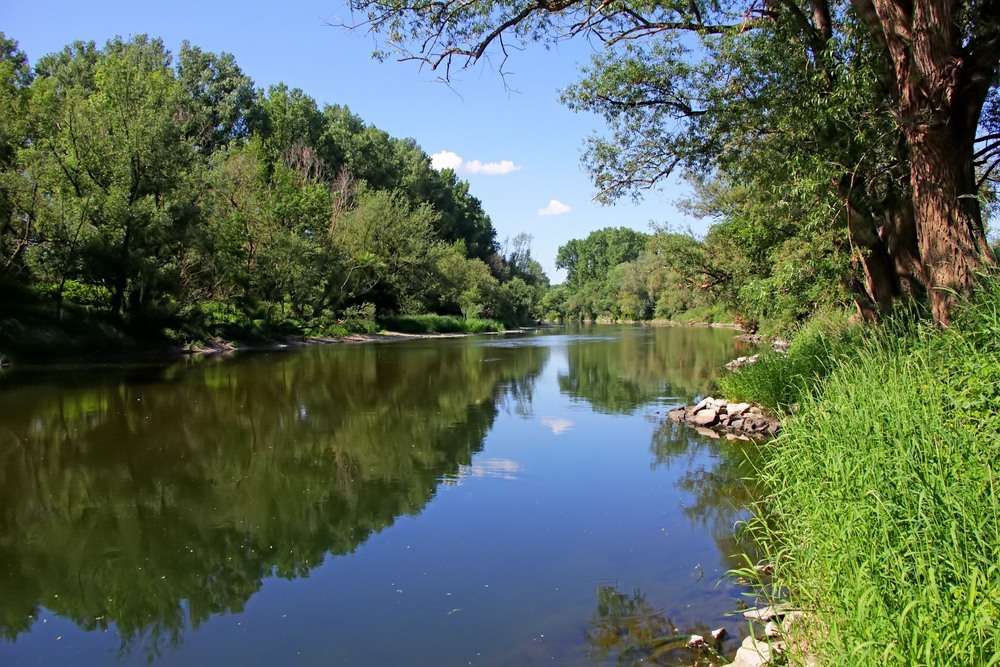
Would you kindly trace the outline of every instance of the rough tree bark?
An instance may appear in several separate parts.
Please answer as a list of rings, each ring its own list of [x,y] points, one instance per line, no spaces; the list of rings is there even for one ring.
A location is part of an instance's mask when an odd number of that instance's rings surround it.
[[[921,261],[926,275],[933,315],[938,324],[948,325],[957,298],[972,295],[981,273],[996,263],[986,240],[973,165],[974,143],[980,115],[1000,58],[1000,41],[995,30],[979,30],[966,42],[959,22],[961,13],[972,9],[959,0],[852,0],[859,15],[881,47],[886,60],[890,92],[897,107],[897,119],[909,147],[913,214]],[[976,8],[981,19],[995,22],[993,15],[1000,7],[998,0],[987,0]]]

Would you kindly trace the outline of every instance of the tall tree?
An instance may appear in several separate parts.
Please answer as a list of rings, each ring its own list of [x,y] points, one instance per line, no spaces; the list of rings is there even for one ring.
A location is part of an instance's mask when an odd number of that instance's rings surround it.
[[[51,276],[62,282],[69,276],[110,291],[110,311],[120,315],[143,313],[164,295],[176,269],[175,261],[185,234],[196,213],[191,201],[194,189],[182,187],[189,174],[194,149],[181,141],[182,127],[180,120],[186,101],[162,42],[140,35],[127,42],[112,39],[95,58],[90,48],[67,50],[43,66],[32,85],[31,109],[39,125],[38,134],[23,152],[23,168],[34,177],[40,194],[38,230],[37,265],[56,274]]]

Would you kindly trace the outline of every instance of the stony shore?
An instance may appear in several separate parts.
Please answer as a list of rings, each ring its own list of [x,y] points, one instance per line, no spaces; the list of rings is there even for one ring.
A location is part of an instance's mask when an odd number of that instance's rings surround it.
[[[725,400],[708,397],[703,399],[695,405],[677,408],[668,412],[667,417],[675,423],[685,423],[704,435],[715,438],[724,437],[731,439],[762,439],[776,436],[780,432],[781,426],[780,422],[766,413],[760,407],[745,403],[731,403]]]

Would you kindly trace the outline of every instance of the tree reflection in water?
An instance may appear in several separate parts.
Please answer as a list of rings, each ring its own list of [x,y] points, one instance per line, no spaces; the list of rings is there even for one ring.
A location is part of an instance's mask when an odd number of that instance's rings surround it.
[[[726,556],[728,568],[733,569],[744,567],[747,561],[756,562],[760,555],[752,541],[743,537],[738,525],[749,517],[751,508],[760,495],[754,471],[761,458],[761,444],[755,441],[712,439],[694,434],[690,427],[664,419],[653,435],[650,450],[653,457],[652,467],[669,467],[681,458],[687,459],[688,467],[676,484],[678,488],[690,494],[694,499],[693,503],[685,505],[683,512],[693,522],[708,526],[721,554]]]
[[[465,345],[426,347],[389,345],[303,351],[288,355],[262,355],[190,366],[27,378],[6,377],[0,389],[0,637],[11,640],[33,628],[43,607],[89,630],[117,629],[122,655],[141,648],[151,660],[213,615],[239,612],[267,577],[305,577],[329,555],[348,554],[402,516],[420,514],[442,480],[467,474],[501,405],[523,406],[550,350],[534,345],[501,350]]]
[[[597,608],[584,631],[592,659],[612,658],[619,664],[648,664],[683,667],[718,667],[727,663],[713,647],[712,628],[702,625],[680,631],[664,613],[650,605],[641,591],[636,590],[629,594],[623,593],[616,586],[604,585],[597,589]],[[694,649],[687,644],[692,634],[698,634],[708,639],[709,646]]]

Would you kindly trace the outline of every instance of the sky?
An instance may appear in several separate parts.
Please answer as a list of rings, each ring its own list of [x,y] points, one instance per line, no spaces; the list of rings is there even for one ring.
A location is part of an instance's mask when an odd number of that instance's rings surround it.
[[[184,38],[206,51],[230,53],[259,89],[281,82],[300,88],[320,104],[343,104],[365,121],[399,138],[413,138],[438,166],[454,167],[491,217],[500,242],[524,232],[533,236],[532,253],[555,283],[565,277],[554,265],[559,246],[607,226],[625,226],[648,232],[651,222],[704,232],[705,222],[686,218],[673,204],[688,193],[683,183],[672,181],[660,192],[650,192],[639,206],[627,199],[610,207],[594,203],[595,188],[579,161],[586,137],[605,128],[597,115],[572,112],[558,102],[559,91],[576,80],[579,66],[587,64],[594,48],[585,41],[563,43],[547,50],[539,46],[512,55],[500,76],[496,60],[454,74],[449,86],[436,81],[437,74],[412,62],[376,61],[370,57],[376,46],[369,36],[329,25],[352,20],[340,0],[243,1],[239,3],[179,0],[173,2],[8,0],[0,8],[0,31],[16,40],[32,62],[76,40],[94,40],[99,46],[117,34],[125,38],[142,33],[162,38],[168,49],[177,53]]]

